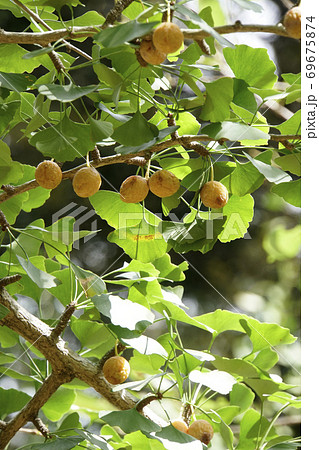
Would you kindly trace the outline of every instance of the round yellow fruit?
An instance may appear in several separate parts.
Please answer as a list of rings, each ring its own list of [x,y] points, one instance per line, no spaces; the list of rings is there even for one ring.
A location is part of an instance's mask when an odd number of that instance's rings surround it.
[[[180,182],[178,178],[174,174],[169,171],[165,170],[159,170],[153,174],[149,179],[149,188],[153,194],[161,198],[168,197],[172,195],[177,192],[180,187]]]
[[[184,421],[180,420],[176,420],[172,422],[173,427],[182,432],[187,433],[188,431],[188,427]]]
[[[124,357],[120,356],[114,356],[108,359],[107,359],[103,366],[103,372],[104,376],[108,382],[114,385],[122,383],[128,378],[130,371],[130,366],[128,361]]]
[[[200,194],[201,199],[203,203],[206,207],[209,207],[214,209],[218,209],[223,207],[227,204],[228,200],[228,192],[226,187],[222,183],[215,181],[210,181],[205,183],[201,189]]]
[[[89,197],[96,193],[99,189],[101,185],[101,178],[99,172],[95,168],[91,167],[84,167],[76,172],[73,178],[72,184],[75,192],[78,196],[84,198]]]
[[[132,175],[125,179],[121,185],[120,190],[120,197],[123,202],[128,203],[137,203],[144,200],[149,192],[149,188],[148,183],[146,179],[140,176],[136,175]]]
[[[140,54],[144,60],[148,63],[152,65],[156,65],[160,64],[164,62],[166,58],[166,54],[160,51],[155,48],[152,41],[148,40],[142,40],[140,47]]]
[[[37,167],[35,173],[35,178],[38,184],[42,187],[48,189],[53,189],[59,185],[62,180],[62,173],[61,169],[58,164],[52,161],[48,160],[46,161],[42,161]]]
[[[203,443],[207,445],[208,445],[212,438],[213,438],[214,432],[214,431],[210,423],[205,420],[197,420],[192,423],[188,429],[188,434],[199,440]]]
[[[284,17],[283,23],[286,30],[289,36],[293,38],[300,39],[301,37],[301,8],[299,7],[293,7],[293,8],[287,11]]]
[[[170,22],[163,22],[155,29],[152,37],[155,48],[161,52],[167,54],[176,52],[182,45],[184,40],[184,36],[178,25]]]

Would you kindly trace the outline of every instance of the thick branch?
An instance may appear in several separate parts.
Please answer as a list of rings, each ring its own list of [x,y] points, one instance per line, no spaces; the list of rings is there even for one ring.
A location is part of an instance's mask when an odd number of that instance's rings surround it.
[[[119,409],[128,409],[132,407],[136,404],[136,400],[131,396],[125,392],[111,392],[111,386],[105,379],[98,365],[93,363],[87,359],[82,357],[68,347],[67,343],[60,337],[57,338],[56,342],[51,338],[52,328],[30,313],[20,305],[17,301],[13,299],[5,289],[0,289],[0,303],[9,309],[10,313],[2,319],[2,324],[7,326],[31,343],[41,352],[51,365],[53,373],[59,373],[68,374],[83,381],[96,390],[96,391]]]
[[[201,155],[206,156],[205,152],[201,146],[193,145],[191,143],[216,141],[216,140],[207,135],[186,135],[179,137],[170,139],[166,141],[158,143],[146,150],[133,154],[121,155],[121,154],[103,157],[98,160],[93,160],[89,163],[96,168],[108,165],[124,163],[131,164],[144,165],[149,157],[149,155],[178,145],[188,146]],[[35,180],[32,180],[21,185],[16,186],[12,186],[0,195],[0,203],[1,203],[16,195],[26,192],[39,186]],[[289,140],[301,140],[301,135],[270,135],[270,139],[278,142],[281,141],[285,142]],[[63,179],[72,179],[75,173],[81,168],[86,167],[86,162],[84,164],[63,172]],[[140,158],[145,158],[140,162]]]
[[[63,373],[52,373],[43,383],[32,399],[25,406],[12,420],[5,425],[0,434],[0,449],[4,449],[5,447],[13,437],[26,422],[35,420],[39,410],[57,390],[65,382],[71,381],[72,377],[70,374],[67,374]]]
[[[44,46],[61,39],[65,39],[67,40],[87,37],[91,37],[101,30],[103,26],[101,27],[97,26],[93,27],[73,27],[72,31],[67,29],[61,29],[39,33],[19,32],[10,32],[0,29],[0,43],[34,44]],[[257,25],[249,24],[245,25],[240,23],[235,23],[237,24],[220,26],[213,28],[220,34],[227,34],[239,32],[256,32],[269,33],[289,37],[285,29],[281,24],[277,25]],[[185,39],[201,40],[211,36],[209,33],[202,30],[192,29],[182,29]]]

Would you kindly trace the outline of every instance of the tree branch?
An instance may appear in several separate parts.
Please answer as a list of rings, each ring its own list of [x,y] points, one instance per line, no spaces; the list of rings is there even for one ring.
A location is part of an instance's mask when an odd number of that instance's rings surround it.
[[[82,357],[68,347],[68,345],[59,335],[56,341],[52,339],[51,334],[53,329],[21,306],[4,288],[0,288],[0,303],[10,311],[2,320],[2,325],[6,325],[36,347],[51,364],[53,373],[60,373],[80,379],[96,390],[96,391],[119,409],[128,409],[135,406],[137,400],[129,394],[125,392],[111,392],[112,386],[107,382],[97,364],[93,363],[87,359]]]
[[[58,322],[58,323],[52,331],[51,334],[51,338],[53,341],[57,341],[58,337],[61,335],[67,326],[69,322],[69,321],[73,314],[76,308],[76,303],[72,300],[66,307]]]
[[[104,23],[101,28],[104,28],[118,20],[120,16],[124,9],[125,9],[135,0],[121,0],[116,2],[115,6],[111,9],[107,15]]]
[[[34,423],[39,410],[57,390],[63,383],[70,381],[73,377],[70,374],[62,373],[53,373],[47,378],[46,378],[41,386],[30,401],[25,406],[15,417],[2,428],[0,435],[0,449],[4,449],[5,447],[22,426],[24,426],[28,421],[32,421]]]
[[[19,32],[10,32],[0,29],[0,43],[34,44],[45,46],[60,39],[75,40],[78,38],[91,37],[103,29],[106,26],[73,27],[71,31],[67,29],[61,29],[39,33]],[[214,29],[220,34],[227,34],[239,32],[255,32],[270,33],[282,36],[289,37],[285,29],[282,24],[274,25],[265,25],[241,24],[240,22],[236,22],[235,24],[216,27]],[[209,33],[202,30],[194,29],[182,29],[185,39],[200,40],[207,38],[211,36]]]
[[[132,154],[122,155],[120,154],[102,157],[98,160],[93,160],[90,162],[91,166],[96,168],[109,165],[123,163],[128,164],[145,165],[148,159],[150,154],[158,152],[179,145],[190,148],[202,156],[207,156],[207,153],[203,146],[198,145],[194,145],[194,143],[204,141],[204,142],[219,141],[207,135],[185,135],[177,138],[172,138],[154,145],[146,150]],[[16,186],[12,186],[0,195],[0,204],[12,197],[35,188],[39,186],[35,180],[31,180],[21,185]],[[279,142],[285,142],[289,140],[301,140],[301,135],[270,135],[270,139]],[[62,179],[72,179],[76,172],[81,168],[86,167],[86,163],[63,172]]]

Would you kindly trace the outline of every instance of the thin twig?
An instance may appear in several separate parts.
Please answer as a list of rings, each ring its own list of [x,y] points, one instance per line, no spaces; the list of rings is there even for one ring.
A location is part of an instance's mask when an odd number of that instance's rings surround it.
[[[104,23],[101,28],[104,28],[118,20],[121,14],[134,0],[121,0],[116,2],[115,6],[109,11],[107,15]]]
[[[116,347],[114,347],[103,355],[97,364],[97,367],[99,371],[102,370],[104,363],[110,358],[116,355],[115,348]],[[117,345],[117,352],[120,353],[124,351],[126,347],[125,345],[120,342],[118,342]]]
[[[160,392],[153,395],[149,395],[145,397],[137,403],[136,408],[136,409],[138,412],[142,412],[145,407],[153,401],[160,400],[164,397],[163,396]]]
[[[51,438],[50,432],[46,425],[45,425],[39,417],[37,417],[33,419],[32,422],[39,432],[47,439]]]
[[[35,20],[34,21],[43,26],[46,30],[50,31],[54,30],[39,16],[26,6],[18,0],[13,0],[13,2],[23,10],[31,17]],[[92,57],[87,54],[83,51],[79,49],[75,46],[67,41],[63,40],[63,42],[69,50],[73,50],[88,60],[92,60]]]
[[[58,338],[63,332],[67,326],[69,321],[73,314],[76,308],[76,303],[72,300],[66,307],[57,324],[51,333],[51,339],[55,342]]]
[[[14,283],[20,280],[23,277],[19,274],[14,274],[16,275],[7,276],[1,279],[0,280],[0,288],[2,288]]]
[[[2,231],[6,231],[10,226],[3,212],[0,209],[0,226]],[[12,190],[11,193],[8,195],[11,195],[12,194]]]

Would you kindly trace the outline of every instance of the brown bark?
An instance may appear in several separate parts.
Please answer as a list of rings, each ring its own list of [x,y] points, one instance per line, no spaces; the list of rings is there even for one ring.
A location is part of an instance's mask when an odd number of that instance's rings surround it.
[[[68,344],[59,336],[55,336],[52,340],[52,333],[53,329],[22,307],[4,288],[0,288],[0,303],[8,309],[10,313],[2,319],[1,324],[7,326],[28,341],[41,352],[51,365],[52,369],[52,373],[44,382],[35,395],[17,416],[5,425],[1,424],[0,439],[0,449],[4,448],[14,435],[28,420],[32,421],[36,418],[38,411],[61,385],[70,381],[75,377],[81,380],[91,386],[102,396],[117,408],[122,410],[129,409],[135,406],[137,402],[135,398],[125,391],[117,392],[111,392],[112,387],[105,379],[99,365],[94,363],[87,359],[82,357],[68,347]]]

